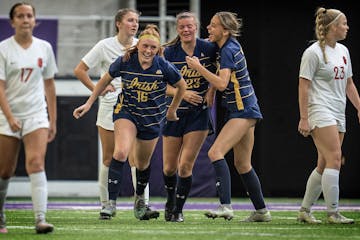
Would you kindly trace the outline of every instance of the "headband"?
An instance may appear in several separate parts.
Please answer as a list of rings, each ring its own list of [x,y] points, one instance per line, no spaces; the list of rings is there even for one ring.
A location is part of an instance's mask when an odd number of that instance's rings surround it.
[[[343,14],[341,11],[332,21],[325,26],[325,28],[326,28],[337,21],[342,14],[343,16]]]
[[[145,34],[141,36],[140,36],[139,40],[144,39],[148,39],[153,40],[159,43],[160,45],[160,38],[154,35],[149,34]]]

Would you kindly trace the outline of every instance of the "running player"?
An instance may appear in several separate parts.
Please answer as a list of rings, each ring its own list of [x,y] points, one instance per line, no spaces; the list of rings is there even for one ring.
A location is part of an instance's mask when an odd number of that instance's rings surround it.
[[[108,70],[110,65],[115,59],[124,54],[127,49],[136,44],[138,40],[135,36],[138,30],[140,13],[132,9],[127,8],[119,10],[115,16],[116,35],[99,41],[82,59],[74,70],[75,76],[92,92],[95,86],[88,74],[88,70],[96,67],[100,67],[100,76],[104,75]],[[102,147],[102,163],[99,170],[99,187],[101,206],[100,219],[109,219],[116,215],[116,209],[110,209],[113,211],[106,211],[105,206],[109,202],[108,185],[108,175],[109,167],[114,149],[114,125],[112,117],[113,111],[113,107],[116,103],[117,97],[121,90],[121,78],[115,78],[104,90],[101,94],[99,104],[97,120],[96,125],[97,125]],[[159,212],[151,210],[148,205],[149,199],[149,186],[147,185],[145,189],[145,203],[147,206],[147,210],[143,220],[147,220],[151,218],[158,218]],[[132,182],[135,190],[136,184],[136,170],[131,154],[128,160],[131,167]]]
[[[135,161],[137,180],[134,208],[134,214],[136,218],[140,219],[146,214],[146,206],[144,200],[144,189],[148,183],[150,174],[150,160],[160,135],[165,118],[169,121],[178,121],[176,111],[179,106],[186,89],[186,83],[174,66],[161,57],[160,36],[156,25],[148,25],[146,29],[139,35],[139,40],[135,47],[129,49],[124,56],[119,57],[114,63],[110,65],[109,71],[100,79],[88,100],[85,104],[75,109],[73,114],[75,118],[79,118],[85,114],[108,84],[116,77],[122,77],[122,91],[114,108],[114,124],[115,146],[113,157],[109,169],[109,205],[105,208],[111,208],[115,206],[117,197],[119,193],[123,166],[130,153],[130,149],[134,148],[133,156]],[[165,96],[167,82],[178,89],[171,103],[167,110]]]

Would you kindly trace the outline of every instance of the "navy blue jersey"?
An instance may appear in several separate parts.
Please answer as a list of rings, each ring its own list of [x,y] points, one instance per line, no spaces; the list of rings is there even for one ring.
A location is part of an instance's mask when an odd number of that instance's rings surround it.
[[[155,56],[153,60],[152,66],[144,70],[141,66],[138,60],[138,53],[133,53],[128,61],[124,62],[120,56],[115,62],[110,65],[109,72],[110,76],[114,78],[122,76],[122,93],[119,95],[118,102],[114,110],[114,115],[120,111],[125,111],[129,113],[137,119],[137,123],[146,127],[154,126],[156,129],[161,125],[166,115],[166,104],[165,95],[167,82],[172,85],[178,82],[181,78],[181,76],[176,68],[162,57]]]
[[[202,97],[204,97],[208,88],[208,82],[201,74],[187,66],[185,58],[188,54],[181,48],[181,43],[180,41],[174,45],[169,46],[165,49],[164,54],[165,58],[173,64],[179,69],[180,73],[186,82],[187,84],[187,89],[198,92]],[[215,62],[216,64],[216,53],[218,48],[217,45],[206,40],[201,39],[197,39],[196,44],[193,55],[199,58],[201,64],[207,68],[211,72],[215,73],[216,69]],[[195,106],[183,100],[180,105],[177,111],[185,111],[196,108],[200,107],[202,106]],[[168,105],[172,102],[172,97],[167,97]]]
[[[227,68],[231,70],[231,77],[229,83],[225,89],[222,94],[222,106],[226,108],[230,112],[240,111],[248,108],[252,106],[257,103],[257,99],[249,74],[247,67],[246,59],[244,53],[240,44],[235,38],[230,37],[220,49],[217,61],[218,63],[218,67],[221,69]]]

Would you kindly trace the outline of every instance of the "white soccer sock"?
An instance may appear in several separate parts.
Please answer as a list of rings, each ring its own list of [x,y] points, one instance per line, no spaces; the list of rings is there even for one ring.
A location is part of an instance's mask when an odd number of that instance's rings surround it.
[[[136,189],[136,167],[131,167],[132,183],[133,183],[134,193],[135,195]],[[145,188],[144,191],[144,199],[145,205],[148,205],[149,203],[149,183],[148,183]]]
[[[331,213],[337,211],[338,209],[339,195],[339,175],[340,171],[336,169],[325,168],[325,169],[322,176],[322,188],[325,201],[327,207],[327,211]]]
[[[147,205],[148,207],[149,203],[149,183],[148,183],[145,188],[144,191],[144,199],[145,205]]]
[[[10,179],[4,179],[0,178],[0,213],[4,212],[4,208],[6,197],[8,186]]]
[[[313,204],[317,201],[320,196],[322,191],[322,187],[321,183],[322,179],[322,175],[317,172],[316,168],[315,168],[310,175],[307,181],[306,189],[304,197],[301,206],[303,208],[310,211],[311,208]]]
[[[43,172],[34,173],[29,175],[31,186],[31,192],[32,196],[33,208],[35,216],[35,219],[38,219],[45,220],[45,216],[47,209],[47,199],[48,195],[47,184],[47,180],[46,176],[45,171],[41,171]]]
[[[99,181],[98,179],[99,187],[99,192],[100,196],[101,206],[103,206],[107,203],[109,199],[108,186],[108,181],[109,167],[106,166],[102,163],[99,170]]]

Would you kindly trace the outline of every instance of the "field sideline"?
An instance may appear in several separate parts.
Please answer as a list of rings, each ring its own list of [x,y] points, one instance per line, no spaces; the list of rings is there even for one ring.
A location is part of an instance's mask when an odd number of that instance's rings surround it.
[[[302,224],[296,221],[297,212],[302,199],[265,199],[273,217],[270,223],[243,223],[239,221],[246,217],[253,209],[248,199],[233,199],[233,206],[235,210],[234,220],[228,221],[221,219],[206,219],[203,210],[215,208],[217,204],[217,199],[190,198],[186,204],[184,209],[185,223],[164,222],[163,218],[164,198],[152,198],[151,206],[160,211],[159,219],[147,221],[140,221],[134,218],[132,210],[132,198],[123,197],[118,200],[117,216],[111,220],[98,220],[99,206],[97,199],[60,198],[56,199],[49,199],[47,220],[55,225],[55,231],[47,235],[38,235],[34,232],[32,207],[30,199],[8,199],[6,206],[7,225],[9,233],[0,235],[0,239],[22,240],[29,239],[52,239],[71,240],[82,239],[86,240],[99,239],[148,239],[165,240],[180,239],[187,240],[204,239],[208,240],[219,239],[264,239],[268,240],[291,239],[310,239],[314,240],[323,239],[349,239],[353,240],[360,239],[360,200],[340,200],[340,209],[344,215],[355,219],[356,223],[351,225],[335,225],[324,223],[317,225]],[[325,222],[324,204],[321,200],[314,208],[314,215]]]

